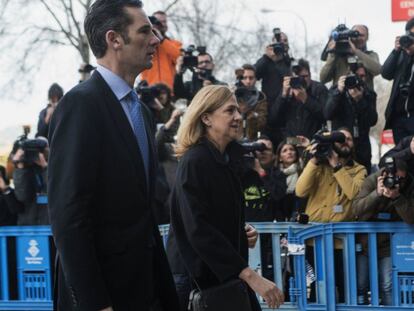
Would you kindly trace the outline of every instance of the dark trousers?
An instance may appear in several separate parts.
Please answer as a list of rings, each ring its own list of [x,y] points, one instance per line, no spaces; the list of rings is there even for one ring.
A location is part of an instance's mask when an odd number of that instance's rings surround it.
[[[404,116],[399,117],[394,119],[392,123],[392,129],[394,141],[396,145],[405,137],[409,136],[414,135],[414,112],[410,117]]]

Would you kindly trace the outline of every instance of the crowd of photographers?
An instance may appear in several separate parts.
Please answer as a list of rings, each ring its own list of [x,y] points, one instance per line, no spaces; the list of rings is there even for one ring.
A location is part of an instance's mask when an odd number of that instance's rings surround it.
[[[235,71],[235,82],[227,83],[234,89],[243,119],[242,145],[245,151],[245,175],[243,181],[247,221],[297,221],[301,222],[380,221],[401,221],[414,224],[414,96],[413,78],[414,70],[414,19],[406,23],[406,34],[396,38],[394,48],[382,67],[376,52],[366,49],[370,31],[363,25],[356,25],[349,29],[342,24],[335,28],[321,56],[325,63],[320,73],[320,83],[312,79],[309,61],[302,59],[295,59],[290,55],[288,36],[277,28],[273,30],[272,40],[255,64],[245,64]],[[142,74],[137,90],[141,100],[152,111],[156,126],[153,130],[158,145],[159,167],[156,191],[157,200],[156,213],[160,224],[170,222],[167,201],[174,179],[177,162],[172,148],[181,117],[194,96],[202,87],[212,84],[225,84],[214,76],[214,59],[205,47],[188,46],[184,49],[181,42],[169,38],[167,16],[163,11],[156,11],[150,19],[161,42],[154,56],[153,67]],[[36,139],[28,139],[28,128],[16,142],[9,158],[11,165],[8,173],[0,166],[0,225],[48,225],[46,187],[48,147],[47,140],[48,124],[55,108],[63,94],[63,89],[54,83],[49,90],[47,107],[40,112]],[[392,129],[396,146],[382,158],[379,169],[371,166],[370,128],[377,124],[376,96],[373,79],[380,74],[394,83],[386,112],[386,129]],[[391,304],[391,269],[389,236],[379,237],[380,275],[380,286],[383,304]],[[362,251],[358,258],[358,289],[361,303],[367,303],[367,240],[360,236]],[[271,246],[264,238],[262,257],[271,263]],[[86,63],[80,70],[81,82],[87,78],[94,67]],[[9,176],[14,179],[14,189],[9,186]],[[261,91],[256,86],[257,80],[261,80]],[[339,285],[339,299],[343,299]],[[329,89],[324,85],[331,82]]]

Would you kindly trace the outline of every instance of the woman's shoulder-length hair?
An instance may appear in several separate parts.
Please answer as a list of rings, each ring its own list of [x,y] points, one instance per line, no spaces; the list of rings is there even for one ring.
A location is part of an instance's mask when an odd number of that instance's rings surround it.
[[[174,147],[177,158],[181,158],[186,151],[199,142],[200,138],[204,136],[206,131],[205,126],[201,118],[206,113],[212,113],[223,105],[234,96],[233,92],[228,86],[222,85],[211,85],[204,87],[196,94],[184,115],[177,133],[177,142],[175,148]]]

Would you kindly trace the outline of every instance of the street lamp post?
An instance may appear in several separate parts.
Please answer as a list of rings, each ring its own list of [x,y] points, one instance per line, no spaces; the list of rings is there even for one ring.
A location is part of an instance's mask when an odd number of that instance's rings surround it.
[[[275,10],[263,8],[259,11],[264,14],[271,13],[288,13],[293,15],[298,18],[301,22],[304,29],[305,50],[305,59],[307,59],[308,53],[308,40],[307,29],[306,24],[304,20],[300,15],[293,11],[289,10]]]

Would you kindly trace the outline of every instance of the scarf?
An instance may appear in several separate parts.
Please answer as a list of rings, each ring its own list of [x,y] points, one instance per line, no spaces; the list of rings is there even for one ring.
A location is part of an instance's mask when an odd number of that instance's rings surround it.
[[[299,167],[297,163],[294,163],[289,166],[290,167],[285,168],[281,165],[280,170],[288,177],[286,178],[287,188],[286,193],[289,194],[294,193],[295,191],[296,184],[299,176],[298,171]]]

